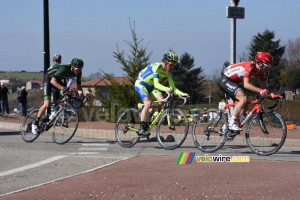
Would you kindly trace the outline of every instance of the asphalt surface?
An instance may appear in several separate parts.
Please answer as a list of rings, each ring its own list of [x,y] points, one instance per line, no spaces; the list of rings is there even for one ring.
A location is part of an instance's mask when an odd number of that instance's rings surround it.
[[[0,200],[5,199],[299,199],[300,195],[300,157],[300,142],[298,149],[297,143],[293,143],[293,148],[285,147],[284,153],[278,152],[278,155],[264,157],[250,156],[250,162],[198,162],[197,157],[199,150],[194,150],[197,152],[191,164],[178,164],[179,155],[147,155],[142,155],[119,161],[110,165],[97,167],[90,171],[80,174],[51,182],[6,195],[0,197]],[[6,122],[1,121],[0,127],[8,127],[17,129],[18,123]],[[295,130],[287,134],[293,134],[291,140],[298,142],[300,130]],[[87,137],[93,137],[92,129],[93,125],[89,125],[88,131],[83,131]],[[108,135],[111,128],[109,125],[101,129],[104,134]],[[183,163],[187,161],[188,157],[187,154]],[[229,152],[225,148],[222,153],[226,156],[223,152]],[[212,154],[218,158],[218,154]],[[173,151],[165,151],[166,153]],[[183,146],[182,151],[185,150]]]

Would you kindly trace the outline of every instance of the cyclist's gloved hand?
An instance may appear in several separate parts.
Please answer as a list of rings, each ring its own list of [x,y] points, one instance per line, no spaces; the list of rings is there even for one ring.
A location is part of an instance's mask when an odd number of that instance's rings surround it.
[[[264,97],[270,92],[266,89],[262,89],[260,90],[260,94],[263,98]]]
[[[170,89],[166,92],[169,93],[173,93],[174,92],[173,88],[168,88]]]
[[[67,87],[66,87],[62,90],[60,90],[60,94],[63,95],[70,89]]]

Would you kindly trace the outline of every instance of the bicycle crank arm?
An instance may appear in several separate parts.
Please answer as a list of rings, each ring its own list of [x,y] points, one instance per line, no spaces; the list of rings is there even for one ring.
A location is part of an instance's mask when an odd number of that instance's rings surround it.
[[[170,127],[169,125],[169,129],[175,131],[175,127]]]

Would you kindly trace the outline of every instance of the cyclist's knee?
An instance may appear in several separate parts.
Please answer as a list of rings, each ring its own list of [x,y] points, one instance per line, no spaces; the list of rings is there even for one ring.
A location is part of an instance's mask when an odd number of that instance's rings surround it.
[[[47,108],[46,109],[50,107],[51,101],[49,100],[45,100],[43,106],[45,107],[43,108]]]
[[[246,105],[246,104],[248,100],[248,98],[246,94],[243,93],[238,95],[237,94],[236,98],[240,103],[241,104]]]

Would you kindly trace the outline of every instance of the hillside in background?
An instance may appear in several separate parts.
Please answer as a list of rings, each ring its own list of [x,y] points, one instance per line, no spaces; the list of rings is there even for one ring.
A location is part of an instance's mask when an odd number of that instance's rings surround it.
[[[3,78],[1,79],[8,78],[22,79],[27,80],[42,80],[43,78],[43,74],[42,72],[38,73],[40,72],[4,72],[6,73],[1,72],[0,75]]]
[[[43,72],[0,72],[0,79],[5,79],[12,78],[26,80],[43,80]],[[82,77],[82,82],[88,81],[93,79],[94,78],[86,77]]]

